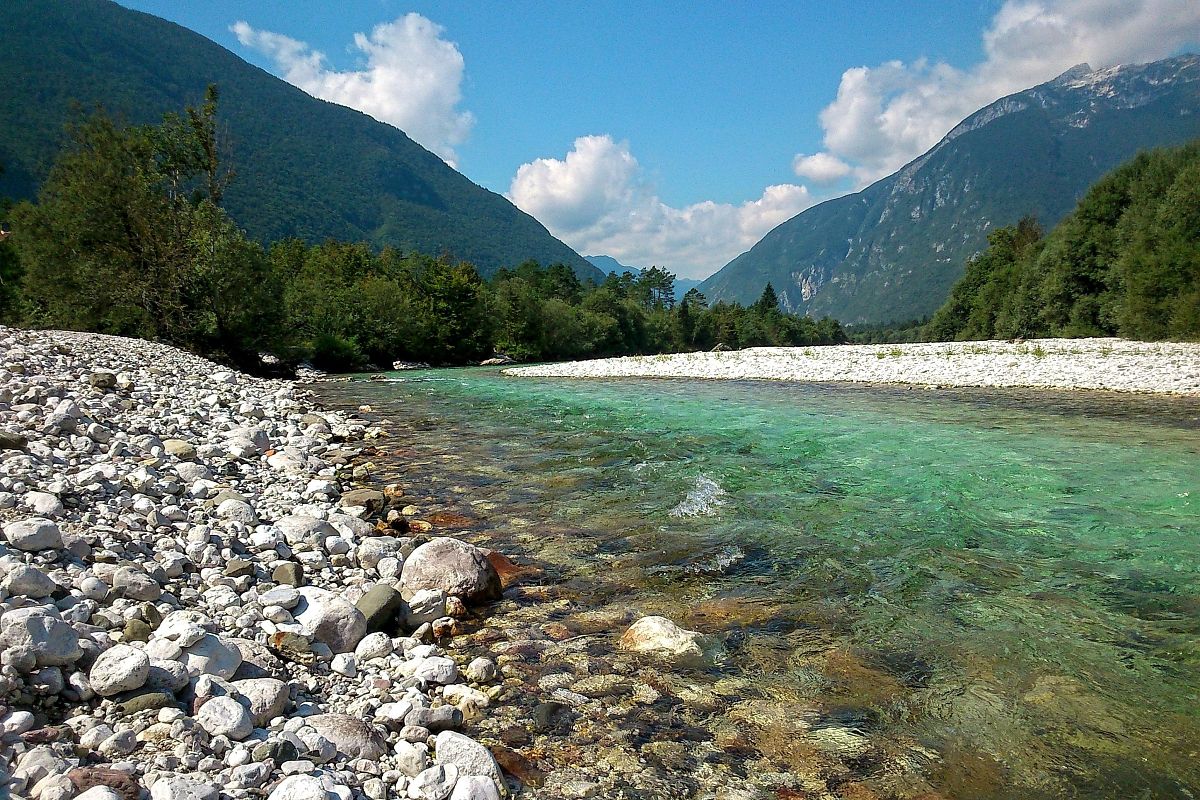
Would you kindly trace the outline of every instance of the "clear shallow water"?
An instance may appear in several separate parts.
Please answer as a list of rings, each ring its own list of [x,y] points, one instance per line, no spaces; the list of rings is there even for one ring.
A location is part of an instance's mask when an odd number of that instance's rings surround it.
[[[709,693],[709,700],[687,711],[705,731],[704,747],[730,754],[729,773],[753,783],[770,770],[791,776],[793,796],[844,796],[848,785],[881,797],[1192,797],[1200,791],[1200,409],[1195,401],[1080,395],[979,392],[955,393],[751,383],[531,380],[471,370],[404,374],[402,382],[362,382],[321,391],[372,405],[404,445],[389,467],[405,481],[429,479],[428,492],[451,490],[483,520],[478,536],[536,559],[570,599],[533,609],[576,632],[619,631],[636,614],[660,613],[722,639],[729,656],[704,675],[683,676]],[[653,757],[667,775],[700,769],[695,761]],[[761,784],[785,793],[789,778],[772,777]],[[657,740],[651,729],[634,746]]]

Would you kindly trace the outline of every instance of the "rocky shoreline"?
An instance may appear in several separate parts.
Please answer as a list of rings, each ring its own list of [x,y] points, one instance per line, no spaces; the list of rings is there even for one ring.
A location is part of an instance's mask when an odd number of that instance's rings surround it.
[[[1200,343],[1140,342],[1117,339],[1042,339],[1017,342],[999,341],[779,348],[763,347],[735,351],[615,358],[510,368],[504,374],[523,377],[612,378],[674,378],[904,384],[931,387],[999,387],[1110,391],[1200,396]]]
[[[461,732],[503,693],[496,664],[485,657],[458,664],[444,645],[462,629],[471,607],[500,597],[502,557],[448,536],[429,537],[403,487],[353,489],[369,479],[370,442],[382,432],[351,415],[318,411],[311,397],[291,383],[251,378],[164,345],[93,334],[0,329],[0,771],[0,784],[14,797],[36,800],[208,800],[261,797],[277,800],[386,800],[485,800],[519,788],[483,745]]]

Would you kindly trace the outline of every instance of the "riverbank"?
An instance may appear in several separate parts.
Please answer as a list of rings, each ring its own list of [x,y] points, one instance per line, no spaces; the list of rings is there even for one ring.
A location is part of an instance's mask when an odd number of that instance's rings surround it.
[[[620,377],[902,384],[933,387],[996,387],[1099,390],[1200,396],[1200,343],[1139,342],[1117,339],[1042,339],[1017,342],[999,341],[779,348],[767,347],[725,352],[710,352],[616,358],[508,368],[504,374],[525,377],[610,378]]]
[[[506,784],[489,750],[463,733],[500,694],[495,663],[485,658],[459,664],[443,646],[462,628],[470,606],[497,598],[502,584],[488,554],[454,538],[422,536],[430,527],[417,521],[424,498],[408,496],[403,487],[354,489],[368,479],[372,443],[382,432],[350,414],[322,412],[308,393],[287,382],[252,378],[164,345],[93,334],[0,328],[0,745],[0,784],[11,796],[36,800],[136,800],[146,789],[154,800],[268,797],[272,800],[383,800],[388,797],[497,798]]]

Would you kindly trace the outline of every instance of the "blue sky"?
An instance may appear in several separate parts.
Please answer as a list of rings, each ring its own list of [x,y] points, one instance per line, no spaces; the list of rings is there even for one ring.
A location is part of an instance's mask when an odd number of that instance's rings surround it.
[[[643,3],[621,2],[366,2],[121,0],[124,5],[171,19],[314,94],[355,107],[398,126],[479,184],[506,195],[581,252],[606,252],[629,264],[662,264],[686,277],[710,274],[777,224],[815,202],[859,188],[920,154],[966,114],[1002,95],[1040,82],[1083,60],[1096,66],[1157,58],[1195,48],[1200,39],[1200,3],[1193,0],[963,0],[940,2]]]

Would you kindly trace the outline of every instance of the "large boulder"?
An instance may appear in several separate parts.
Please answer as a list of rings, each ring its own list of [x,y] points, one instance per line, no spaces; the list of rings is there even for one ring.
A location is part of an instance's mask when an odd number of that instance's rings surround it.
[[[500,578],[482,550],[465,542],[447,537],[441,537],[416,548],[405,562],[401,576],[401,591],[408,597],[423,589],[440,589],[448,595],[459,597],[467,602],[499,599],[501,592]]]
[[[292,611],[294,619],[301,625],[304,634],[315,641],[326,643],[336,653],[351,652],[367,632],[367,619],[355,606],[343,598],[330,591],[314,587],[299,588],[300,600]]]

